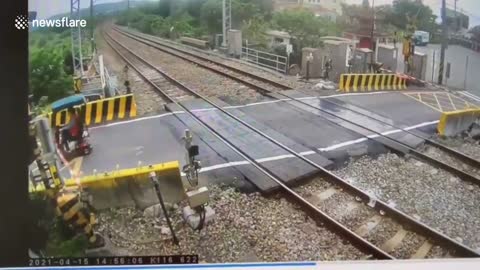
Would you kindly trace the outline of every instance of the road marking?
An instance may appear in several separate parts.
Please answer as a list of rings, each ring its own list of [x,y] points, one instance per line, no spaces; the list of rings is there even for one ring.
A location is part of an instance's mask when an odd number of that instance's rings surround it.
[[[469,92],[463,91],[459,91],[459,93],[463,95],[468,97],[477,101],[480,101],[480,97],[477,96]]]
[[[267,101],[245,104],[246,105],[226,106],[222,109],[231,109],[247,107],[268,104],[281,102],[288,101],[300,100],[323,99],[337,97],[347,96],[370,95],[386,94],[390,94],[392,92],[381,91],[377,92],[357,93],[336,94],[328,96],[317,96],[294,98],[289,98]],[[134,119],[123,121],[116,122],[100,126],[88,127],[92,130],[131,123],[141,121],[155,119],[173,115],[178,114],[184,114],[184,111],[176,111],[157,115],[151,116],[141,117]],[[206,108],[204,109],[198,109],[190,110],[193,112],[200,112],[218,110],[215,108]]]
[[[443,112],[443,109],[438,99],[436,94],[433,94],[434,97],[439,109]]]
[[[454,110],[458,110],[457,109],[451,97],[451,95],[447,94],[447,95],[452,106]]]
[[[207,167],[201,168],[200,173],[218,169],[250,164],[250,161],[236,161],[234,162],[230,162],[219,164],[214,165]],[[361,138],[354,140],[348,141],[322,148],[316,149],[322,152],[326,152],[330,151],[347,146],[363,142],[369,140],[366,138]],[[403,130],[407,130],[411,130],[439,123],[438,119],[437,121],[426,122],[411,126],[407,127],[402,130],[399,129],[387,131],[380,134],[384,135],[393,134],[395,133],[404,132]],[[296,156],[290,154],[276,156],[256,159],[257,162],[262,163],[279,160],[290,158],[294,158]],[[311,155],[317,153],[313,151],[305,151],[305,152],[298,153],[303,156]],[[373,138],[380,137],[380,135],[376,134],[366,136],[369,138]],[[181,176],[186,176],[183,172]]]
[[[443,112],[442,111],[435,107],[431,105],[426,102],[425,103],[421,97],[421,94],[420,93],[416,93],[418,94],[420,98],[418,99],[411,95],[407,93],[404,93],[404,95],[413,99],[416,101],[421,103],[428,107],[429,107],[434,110],[439,112]]]

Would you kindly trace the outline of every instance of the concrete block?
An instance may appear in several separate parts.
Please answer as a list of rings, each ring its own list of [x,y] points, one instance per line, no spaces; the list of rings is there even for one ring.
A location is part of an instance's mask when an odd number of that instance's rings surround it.
[[[185,206],[182,211],[184,220],[187,222],[190,227],[194,229],[198,227],[200,221],[200,217],[198,213],[193,209],[189,206]],[[205,221],[204,225],[208,224],[209,222],[213,221],[215,215],[215,211],[209,206],[206,206],[205,209],[206,213],[205,217]]]
[[[317,48],[303,48],[302,51],[302,70],[301,74],[306,77],[307,63],[307,58],[311,53],[313,57],[312,63],[311,61],[310,63],[309,70],[309,74],[310,78],[320,78],[322,75],[322,63],[321,50]]]
[[[478,122],[480,118],[480,109],[469,109],[465,110],[462,110],[450,112],[443,112],[438,125],[437,130],[440,135],[449,137],[457,135],[461,133],[469,130],[472,126],[474,124]]]

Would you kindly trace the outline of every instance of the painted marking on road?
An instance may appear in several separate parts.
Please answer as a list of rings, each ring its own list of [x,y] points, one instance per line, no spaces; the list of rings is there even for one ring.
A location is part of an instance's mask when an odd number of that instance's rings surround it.
[[[460,94],[470,98],[477,101],[480,101],[480,97],[477,96],[469,92],[465,91],[461,91],[457,92],[460,93]]]
[[[213,170],[231,167],[250,164],[250,161],[237,161],[233,162],[229,162],[221,164],[218,164],[207,167],[202,168],[199,173],[201,173]],[[362,138],[358,139],[344,142],[326,147],[316,149],[322,152],[326,152],[330,151],[347,146],[363,142],[369,140],[366,138]],[[295,156],[291,154],[285,154],[287,155],[282,155],[257,159],[256,160],[257,162],[262,163],[279,160],[290,158],[295,158]],[[405,128],[404,130],[411,130],[427,126],[438,124],[439,120],[435,120],[437,121],[426,122]],[[392,130],[381,133],[383,135],[393,134],[395,133],[404,132],[403,130],[397,129],[396,130]],[[298,154],[305,156],[311,155],[317,153],[313,151],[305,151]],[[380,137],[380,135],[376,134],[366,136],[369,138],[373,138]],[[181,176],[185,176],[183,172]]]
[[[474,107],[479,107],[458,96],[448,92],[413,92],[411,93],[402,93],[405,95],[437,111],[442,112],[454,111],[458,109],[464,109]],[[461,92],[458,92],[461,94],[472,99],[469,95]]]
[[[338,97],[351,96],[370,95],[389,94],[392,92],[380,91],[378,92],[354,93],[337,94],[326,96],[315,96],[295,98],[289,98],[273,100],[253,103],[243,105],[227,106],[223,107],[223,109],[233,109],[261,105],[269,104],[287,101],[298,100],[326,99],[331,98]],[[91,127],[88,129],[93,130],[100,129],[115,126],[128,124],[136,122],[149,120],[154,119],[162,118],[168,116],[179,114],[185,114],[185,111],[175,111],[162,114],[137,118],[128,120],[111,123],[99,126]],[[218,109],[212,107],[213,108],[196,109],[190,111],[194,112],[198,112],[213,111]],[[398,93],[403,93],[402,91]]]

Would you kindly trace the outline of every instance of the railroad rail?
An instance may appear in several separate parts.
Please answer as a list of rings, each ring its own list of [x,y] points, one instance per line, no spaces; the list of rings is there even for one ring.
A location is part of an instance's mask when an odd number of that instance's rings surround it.
[[[161,42],[144,34],[128,33],[114,26],[114,30],[139,42],[180,58],[186,61],[193,63],[206,69],[244,84],[258,91],[262,94],[278,99],[278,98],[270,95],[275,91],[271,87],[278,90],[292,90],[291,87],[257,75],[225,64],[204,56],[183,50]],[[390,136],[366,127],[360,125],[354,122],[334,114],[322,108],[310,104],[302,100],[280,92],[275,92],[278,95],[290,100],[298,102],[305,106],[315,109],[353,125],[373,133],[379,137],[375,138],[370,138],[383,145],[395,152],[404,155],[405,153],[385,143],[385,140],[394,145],[400,145],[407,151],[417,158],[434,166],[437,166],[449,172],[458,176],[462,179],[480,186],[480,179],[474,175],[423,153],[400,141],[394,139]],[[465,162],[471,167],[470,172],[480,168],[480,161],[440,143],[434,141],[416,132],[409,131],[353,109],[349,108],[327,99],[321,101],[343,109],[347,110],[395,129],[416,137],[424,141],[429,145],[444,152],[461,162]],[[324,117],[322,117],[330,121],[332,120]],[[200,59],[201,61],[196,60],[192,58]],[[237,76],[231,73],[237,73]]]
[[[308,159],[242,120],[233,115],[207,98],[187,86],[126,47],[105,32],[111,41],[138,58],[143,63],[160,74],[167,80],[178,88],[185,91],[209,104],[229,117],[301,160],[321,171],[328,181],[336,186],[340,186],[339,190],[344,191],[354,200],[376,213],[376,220],[382,220],[388,218],[395,220],[396,224],[402,228],[405,233],[410,232],[420,239],[423,244],[419,247],[401,258],[421,258],[426,256],[434,245],[442,250],[441,256],[466,257],[480,257],[480,254],[466,246],[452,239],[440,232],[412,218],[382,201],[377,200],[321,166]],[[370,231],[361,228],[368,227],[368,218],[364,226],[355,230],[333,218],[319,208],[316,203],[306,199],[283,183],[273,172],[267,169],[244,151],[235,145],[197,116],[184,105],[172,97],[153,82],[145,72],[141,72],[139,68],[132,66],[157,92],[173,103],[180,107],[195,121],[247,161],[278,184],[289,198],[302,206],[304,211],[308,212],[319,222],[323,222],[335,232],[343,236],[367,255],[377,259],[397,259],[391,253],[392,242],[400,242],[404,238],[394,236],[392,241],[387,240],[383,246],[387,251],[383,250],[370,241],[366,239]],[[130,65],[135,64],[117,49],[115,51]]]

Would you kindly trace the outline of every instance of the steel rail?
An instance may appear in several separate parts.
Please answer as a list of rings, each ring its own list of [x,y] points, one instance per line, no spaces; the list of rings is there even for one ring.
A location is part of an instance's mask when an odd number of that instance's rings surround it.
[[[373,208],[377,210],[382,211],[406,223],[412,227],[414,227],[416,232],[419,232],[427,236],[443,242],[449,247],[457,252],[459,257],[480,257],[480,254],[474,250],[458,242],[435,229],[430,227],[425,224],[410,217],[404,213],[396,209],[391,207],[386,203],[375,198],[370,197],[370,195],[350,184],[341,178],[312,161],[306,158],[288,147],[277,141],[266,134],[230,113],[207,98],[199,94],[182,83],[173,78],[169,78],[172,82],[183,89],[192,93],[192,94],[208,103],[212,106],[253,131],[300,159],[323,172],[332,183],[340,185],[355,196],[357,196],[364,201],[373,201],[374,205]],[[168,76],[167,74],[147,61],[143,59],[143,61],[159,72]],[[139,56],[131,51],[131,53],[140,58]]]
[[[124,32],[121,30],[113,28],[118,32],[142,43],[155,48],[168,54],[170,54],[189,62],[191,62],[201,67],[246,85],[261,92],[266,93],[270,92],[270,90],[266,90],[262,87],[250,82],[209,66],[201,62],[199,62],[176,53],[164,49],[160,46],[164,46],[172,50],[174,50],[202,60],[221,67],[241,74],[255,79],[268,84],[274,85],[274,86],[283,90],[291,89],[290,87],[260,76],[241,70],[237,68],[226,65],[201,56],[195,56],[195,54],[183,50],[159,43],[158,41],[155,41],[145,37],[140,37],[134,34]],[[151,45],[150,42],[156,43]],[[155,45],[156,44],[162,44],[159,46]],[[142,38],[149,41],[142,40]]]
[[[119,52],[110,41],[106,40],[109,45],[152,86],[160,93],[168,97],[169,100],[181,108],[195,121],[201,126],[209,131],[218,139],[268,177],[274,181],[286,192],[294,199],[303,206],[308,208],[318,218],[319,218],[338,233],[339,232],[350,240],[352,244],[364,252],[372,255],[378,259],[395,259],[395,258],[361,237],[346,227],[329,216],[324,212],[310,202],[288,187],[277,177],[271,172],[258,162],[236,146],[231,143],[222,135],[203,121],[182,104],[170,97],[152,81],[138,69],[134,66],[132,62]],[[162,70],[150,64],[145,60],[121,44],[106,33],[107,36],[119,45],[123,47],[142,61],[161,74],[168,80],[178,87],[183,88],[188,88]]]
[[[145,42],[142,38],[154,43],[168,48],[208,62],[214,64],[241,74],[273,85],[285,89],[293,89],[290,87],[260,76],[224,64],[202,56],[161,43],[151,38],[136,34],[128,33],[115,27],[113,29],[122,34],[149,46],[156,48],[162,51],[198,65],[219,74],[227,77],[244,84],[254,89],[258,90],[263,94],[269,94],[274,92],[263,87],[221,71],[197,61],[188,58],[183,56],[166,50],[158,46]],[[380,137],[404,146],[410,152],[417,158],[427,162],[432,165],[437,166],[458,176],[467,181],[480,186],[480,180],[475,176],[429,156],[420,152],[406,144],[368,128],[364,127],[346,119],[335,115],[320,108],[298,99],[279,92],[275,93],[291,100],[296,101],[310,107],[331,115],[375,134]],[[347,108],[327,99],[321,99],[324,101],[362,115],[386,125],[402,131],[425,141],[429,144],[442,150],[476,168],[480,168],[480,161],[432,140],[404,129],[382,121],[365,114],[360,113],[354,110]],[[379,143],[398,153],[398,151],[380,141],[372,139]],[[363,135],[361,136],[368,137]]]

